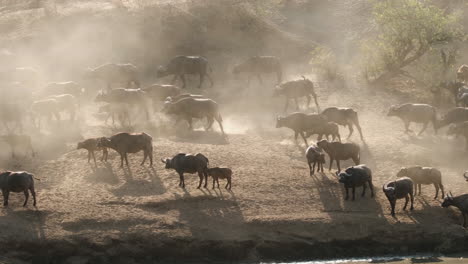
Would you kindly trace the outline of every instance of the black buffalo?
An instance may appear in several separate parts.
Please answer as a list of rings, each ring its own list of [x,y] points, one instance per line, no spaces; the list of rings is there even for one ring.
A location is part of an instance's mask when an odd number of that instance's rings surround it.
[[[195,155],[188,154],[182,153],[178,153],[180,154],[175,155],[172,159],[166,158],[166,160],[160,159],[165,165],[165,169],[174,169],[179,175],[180,179],[179,186],[185,189],[184,173],[189,173],[191,174],[198,173],[200,179],[199,184],[197,188],[200,188],[203,182],[203,176],[205,179],[205,183],[204,187],[207,188],[208,166],[209,160],[203,154],[199,153]]]
[[[213,82],[211,78],[208,73],[208,70],[212,71],[208,64],[208,60],[206,58],[199,56],[176,56],[165,66],[160,66],[157,71],[157,77],[159,78],[164,77],[170,75],[174,75],[172,82],[173,84],[177,78],[180,78],[183,84],[182,88],[186,88],[185,74],[194,74],[200,76],[200,82],[198,87],[200,89],[205,77],[207,77],[211,84],[211,88],[213,86]]]

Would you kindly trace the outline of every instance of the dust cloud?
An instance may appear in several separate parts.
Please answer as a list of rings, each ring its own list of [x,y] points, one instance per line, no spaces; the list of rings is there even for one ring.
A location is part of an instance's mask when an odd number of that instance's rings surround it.
[[[26,146],[17,146],[13,152],[8,143],[0,140],[0,169],[5,170],[28,170],[41,179],[37,184],[39,213],[17,208],[0,212],[0,226],[9,225],[10,229],[0,235],[0,245],[7,250],[29,251],[23,247],[5,246],[11,238],[34,242],[70,240],[73,247],[86,240],[91,251],[95,250],[91,244],[111,245],[116,237],[125,243],[109,251],[108,262],[120,252],[132,257],[132,241],[187,238],[216,241],[294,241],[311,238],[317,241],[373,239],[380,233],[391,240],[390,230],[407,230],[419,224],[422,228],[414,230],[414,238],[422,241],[427,230],[440,230],[444,225],[443,235],[449,237],[459,224],[459,215],[440,208],[440,201],[432,199],[432,189],[427,186],[415,202],[416,214],[406,214],[397,204],[398,220],[389,216],[389,204],[379,188],[385,182],[394,178],[400,167],[418,164],[440,168],[447,191],[460,194],[467,188],[462,176],[467,167],[463,139],[447,137],[445,128],[437,134],[430,128],[421,136],[405,133],[401,120],[385,116],[392,104],[421,101],[419,96],[405,97],[389,90],[379,90],[365,85],[359,77],[359,41],[371,31],[372,7],[370,1],[255,1],[205,0],[201,1],[115,0],[0,1],[0,135],[21,134],[30,136],[36,156],[29,155]],[[348,128],[340,127],[341,138],[361,146],[361,161],[373,169],[376,199],[363,198],[353,203],[343,201],[343,193],[333,170],[311,177],[304,156],[305,147],[301,138],[295,143],[293,130],[275,128],[277,117],[297,111],[295,102],[291,99],[288,110],[284,112],[285,98],[272,96],[277,83],[275,74],[264,74],[261,82],[254,76],[249,83],[247,74],[233,74],[233,67],[252,56],[276,56],[281,60],[284,82],[305,77],[313,81],[321,109],[334,106],[352,108],[358,112],[365,140],[361,141],[356,133],[347,140]],[[131,125],[98,110],[105,104],[95,101],[96,96],[106,90],[107,83],[87,76],[87,70],[108,63],[129,63],[137,66],[141,89],[154,84],[170,84],[173,76],[156,78],[158,67],[166,64],[176,55],[199,55],[208,59],[214,86],[210,87],[207,81],[198,89],[199,76],[186,76],[188,86],[183,92],[203,95],[216,101],[219,105],[227,137],[222,137],[216,121],[211,131],[205,131],[206,119],[194,122],[195,131],[189,131],[185,121],[178,122],[160,111],[165,103],[149,101],[149,120],[137,108],[130,111]],[[77,142],[92,137],[110,136],[119,132],[146,132],[154,138],[155,168],[140,167],[141,154],[129,154],[130,168],[121,169],[119,155],[111,149],[109,162],[88,163],[86,150],[76,150]],[[207,154],[211,166],[227,166],[233,169],[233,191],[195,189],[198,176],[186,175],[187,189],[178,188],[178,175],[173,171],[165,170],[160,158],[171,157],[179,152]],[[52,82],[75,82],[79,88],[75,118],[63,111],[59,119],[42,116],[40,128],[36,123],[31,105],[50,96],[45,87]],[[334,51],[341,77],[339,81],[330,81],[314,66],[312,54],[320,46]],[[308,107],[304,98],[299,98],[299,112],[318,113],[313,103]],[[11,194],[11,207],[18,207],[24,196]],[[343,230],[343,226],[355,224],[356,220],[368,226]],[[134,246],[146,254],[149,247],[142,242]],[[69,254],[68,248],[55,245],[60,253]],[[189,256],[198,249],[185,244]],[[449,107],[440,107],[438,111],[439,119]],[[123,88],[126,83],[117,83],[111,88]],[[258,256],[275,252],[258,250]],[[344,161],[341,168],[353,165],[350,161]],[[315,135],[307,140],[312,143],[316,141]],[[411,124],[417,132],[419,124]],[[254,257],[245,252],[245,259]]]

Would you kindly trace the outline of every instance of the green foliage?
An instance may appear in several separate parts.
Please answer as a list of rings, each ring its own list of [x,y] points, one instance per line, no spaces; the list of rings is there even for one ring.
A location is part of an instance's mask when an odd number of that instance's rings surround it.
[[[428,1],[422,0],[385,0],[374,3],[374,9],[373,16],[377,34],[364,41],[363,46],[363,50],[365,57],[365,68],[366,76],[370,77],[374,80],[384,80],[400,74],[403,68],[411,64],[421,58],[427,52],[437,46],[447,44],[463,37],[463,29],[459,22],[459,16],[456,14],[445,14],[444,11],[433,5]]]
[[[456,69],[455,58],[458,57],[458,52],[455,48],[451,47],[451,49],[445,48],[435,48],[431,49],[424,55],[419,59],[417,64],[408,66],[407,71],[416,79],[425,84],[427,88],[442,81],[447,80],[453,80],[455,76]]]

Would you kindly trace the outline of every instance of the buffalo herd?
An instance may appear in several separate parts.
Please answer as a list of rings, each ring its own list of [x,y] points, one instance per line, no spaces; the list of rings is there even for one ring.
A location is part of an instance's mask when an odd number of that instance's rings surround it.
[[[45,85],[32,98],[10,92],[7,99],[0,104],[0,120],[9,134],[0,137],[2,141],[7,142],[13,150],[20,145],[26,145],[31,151],[31,156],[35,155],[29,135],[15,134],[16,130],[22,132],[24,124],[28,123],[40,130],[44,119],[60,121],[65,113],[71,122],[76,121],[78,111],[83,104],[90,103],[90,93],[95,103],[100,103],[98,114],[104,115],[105,124],[111,119],[113,124],[118,121],[123,125],[131,126],[136,117],[149,121],[151,108],[160,110],[162,114],[174,117],[175,123],[185,121],[189,129],[194,129],[193,119],[206,119],[205,130],[211,130],[215,121],[223,137],[226,137],[220,105],[214,100],[203,95],[201,88],[207,79],[213,87],[212,69],[207,59],[201,56],[176,56],[165,65],[159,67],[155,73],[156,78],[172,76],[172,84],[152,84],[148,86],[141,86],[139,69],[135,65],[109,63],[85,70],[83,78],[88,81],[99,81],[106,86],[94,94],[74,81],[52,82]],[[372,169],[362,163],[361,148],[357,143],[343,142],[338,127],[343,125],[349,129],[348,140],[356,128],[361,141],[365,140],[357,112],[354,108],[334,107],[320,109],[315,83],[305,77],[283,83],[283,71],[280,59],[274,56],[254,56],[233,67],[232,74],[245,76],[249,84],[253,76],[262,85],[265,74],[275,74],[277,84],[271,92],[273,96],[285,98],[284,112],[288,109],[290,101],[294,99],[296,110],[301,110],[297,99],[305,97],[307,101],[306,110],[310,109],[310,102],[314,101],[315,113],[294,112],[276,119],[276,128],[288,128],[293,131],[296,142],[299,134],[308,148],[305,153],[310,175],[322,172],[328,155],[330,171],[335,160],[337,168],[336,176],[339,183],[343,183],[347,201],[351,189],[354,202],[356,187],[362,187],[362,198],[369,188],[370,196],[374,197]],[[468,98],[468,66],[464,65],[457,70],[458,80],[441,84],[443,88],[449,90],[454,99],[454,107],[439,119],[435,107],[427,104],[405,104],[390,106],[387,116],[402,119],[406,133],[411,132],[410,123],[422,123],[421,135],[431,123],[435,134],[444,126],[449,126],[447,134],[465,137],[468,143]],[[441,171],[431,167],[412,166],[401,168],[396,174],[397,178],[383,184],[382,189],[391,206],[391,214],[395,216],[395,204],[398,199],[405,199],[404,210],[409,202],[412,211],[414,197],[423,184],[432,184],[435,188],[435,199],[441,194],[443,207],[454,206],[460,209],[463,215],[465,228],[468,211],[468,194],[453,197],[450,191],[445,195]],[[153,167],[153,138],[147,132],[133,133],[121,132],[113,135],[90,138],[77,143],[76,148],[88,150],[88,163],[92,159],[96,165],[95,151],[102,151],[101,160],[106,162],[109,148],[120,154],[120,166],[129,165],[128,154],[143,151],[142,165],[149,159],[149,165]],[[165,168],[175,170],[179,176],[179,186],[185,188],[184,173],[199,174],[199,188],[208,186],[208,176],[213,178],[212,188],[219,187],[219,179],[226,179],[225,189],[231,190],[233,171],[229,168],[211,167],[208,158],[202,153],[193,154],[177,153],[172,157],[162,158]],[[33,173],[8,171],[0,174],[0,187],[7,207],[9,192],[24,192],[26,206],[30,191],[36,204]],[[11,73],[20,73],[22,79],[14,80],[37,86],[37,72],[30,68],[14,68]],[[199,94],[186,93],[187,82],[186,75],[195,75],[199,77],[198,88]],[[352,160],[355,165],[341,170],[340,161]],[[310,145],[307,139],[314,134],[318,135],[316,143]],[[181,81],[182,87],[174,85],[177,80]],[[14,91],[14,83],[8,91]]]

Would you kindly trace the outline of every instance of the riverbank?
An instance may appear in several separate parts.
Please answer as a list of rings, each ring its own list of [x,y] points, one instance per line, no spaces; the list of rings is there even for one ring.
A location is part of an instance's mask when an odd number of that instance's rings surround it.
[[[355,228],[355,224],[344,222],[338,226],[309,222],[290,221],[281,223],[269,222],[250,222],[236,227],[226,226],[232,232],[238,232],[246,235],[236,240],[229,240],[223,237],[205,239],[201,240],[194,237],[172,237],[169,231],[165,234],[150,232],[146,234],[129,232],[120,234],[99,234],[69,237],[65,239],[44,239],[25,241],[13,239],[9,241],[3,240],[0,254],[5,258],[16,259],[26,261],[50,261],[44,263],[153,263],[160,260],[164,263],[179,262],[183,263],[192,262],[196,263],[219,262],[254,262],[301,261],[317,259],[329,259],[368,256],[410,254],[425,252],[436,252],[442,254],[447,254],[466,251],[467,238],[463,234],[454,237],[453,233],[464,233],[456,227],[446,228],[443,233],[429,234],[420,228],[414,229],[414,225],[404,225],[388,228],[374,228],[361,237],[351,237],[349,231],[347,240],[332,239],[328,241],[322,241],[316,238],[325,233],[334,232],[341,229],[343,225]],[[397,238],[394,234],[403,234],[404,239]],[[84,262],[69,262],[78,259]]]

